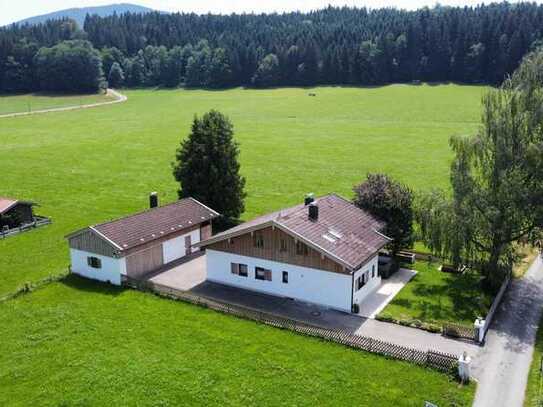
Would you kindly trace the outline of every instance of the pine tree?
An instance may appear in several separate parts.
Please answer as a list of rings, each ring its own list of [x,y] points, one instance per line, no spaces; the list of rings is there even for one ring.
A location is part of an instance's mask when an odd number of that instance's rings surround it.
[[[173,174],[176,181],[180,183],[179,198],[192,197],[219,212],[227,223],[237,220],[244,211],[244,199],[246,195],[244,191],[245,179],[239,174],[240,166],[238,161],[239,147],[234,138],[233,126],[229,119],[220,112],[212,110],[201,118],[195,117],[192,126],[192,131],[186,140],[182,141],[181,145],[176,154],[176,160],[173,166]]]

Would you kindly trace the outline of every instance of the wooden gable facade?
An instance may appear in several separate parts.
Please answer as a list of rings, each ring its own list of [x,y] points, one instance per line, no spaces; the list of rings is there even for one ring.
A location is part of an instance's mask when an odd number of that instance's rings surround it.
[[[295,238],[277,227],[270,226],[262,229],[206,245],[206,249],[219,251],[251,257],[260,258],[268,260],[345,274],[350,274],[343,266],[309,246],[302,241]]]
[[[90,229],[86,229],[79,232],[76,232],[68,236],[69,247],[74,249],[98,254],[110,257],[118,257],[118,249],[114,247],[114,245],[110,243],[105,239],[101,237]]]

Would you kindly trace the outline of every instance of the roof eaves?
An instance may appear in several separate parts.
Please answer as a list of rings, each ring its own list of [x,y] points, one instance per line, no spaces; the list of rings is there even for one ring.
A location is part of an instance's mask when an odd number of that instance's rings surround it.
[[[263,222],[250,227],[238,230],[234,232],[228,233],[228,231],[224,232],[224,234],[214,236],[206,240],[198,242],[193,244],[194,247],[202,247],[219,242],[235,237],[259,230],[272,225],[275,222],[272,220],[268,220],[270,221]]]
[[[123,248],[100,232],[93,226],[92,226],[88,228],[91,230],[99,236],[115,247],[121,251],[123,251]]]
[[[0,213],[3,213],[9,210],[19,203],[21,202],[18,200],[14,200],[13,202],[6,207],[4,208],[3,209]]]
[[[202,206],[214,214],[215,214],[216,217],[221,216],[220,213],[219,213],[201,202],[196,199],[192,197],[188,197],[192,200],[198,204]]]

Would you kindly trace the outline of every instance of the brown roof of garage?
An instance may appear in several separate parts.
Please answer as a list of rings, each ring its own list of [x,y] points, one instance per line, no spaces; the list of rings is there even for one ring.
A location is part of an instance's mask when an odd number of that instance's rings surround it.
[[[350,269],[355,269],[367,260],[387,244],[391,240],[382,234],[385,224],[347,200],[335,194],[330,194],[319,198],[315,201],[319,208],[318,220],[310,220],[308,216],[308,207],[302,204],[275,212],[259,217],[228,230],[198,244],[200,246],[205,246],[232,237],[237,236],[272,225],[276,226],[288,233],[303,240],[322,253],[338,261]]]
[[[185,198],[170,204],[148,210],[116,220],[92,226],[89,228],[117,247],[121,251],[130,249],[135,247],[164,237],[168,235],[210,220],[220,215],[216,212],[193,198]]]

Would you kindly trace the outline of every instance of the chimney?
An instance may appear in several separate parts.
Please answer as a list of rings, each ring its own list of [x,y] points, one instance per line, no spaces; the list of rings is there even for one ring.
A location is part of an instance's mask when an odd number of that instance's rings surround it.
[[[157,192],[152,192],[149,196],[149,204],[151,209],[154,208],[158,207],[158,196]]]
[[[319,216],[319,208],[317,202],[313,201],[308,206],[308,219],[312,221],[317,221]]]
[[[304,200],[304,205],[306,206],[313,202],[314,202],[314,194],[312,193],[307,193]]]

